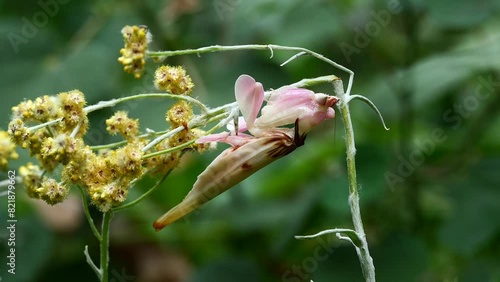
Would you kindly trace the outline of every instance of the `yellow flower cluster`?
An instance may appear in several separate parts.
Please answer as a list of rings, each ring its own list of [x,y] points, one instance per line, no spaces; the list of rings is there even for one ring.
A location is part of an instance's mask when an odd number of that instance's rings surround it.
[[[118,58],[118,60],[124,67],[124,71],[128,73],[133,74],[135,78],[140,78],[143,72],[145,64],[145,56],[148,45],[151,41],[152,37],[148,30],[146,26],[125,26],[121,31],[124,39],[125,45],[120,51],[121,57]]]
[[[12,142],[7,132],[2,130],[0,130],[0,169],[4,170],[7,169],[9,159],[17,159],[18,155],[15,150],[16,149],[16,145]]]
[[[193,115],[193,113],[192,108],[190,104],[184,100],[181,100],[175,104],[167,111],[166,117],[167,123],[168,121],[171,125],[173,129],[179,126],[183,126],[187,129],[187,123],[192,119]]]
[[[122,134],[131,140],[124,146],[113,150],[105,150],[98,153],[91,150],[89,146],[84,145],[83,141],[75,146],[77,149],[63,168],[61,173],[63,182],[68,183],[76,184],[86,188],[90,196],[92,203],[104,212],[117,205],[125,201],[132,180],[141,176],[144,172],[142,165],[142,161],[144,142],[132,141],[137,139],[138,129],[139,125],[137,120],[130,119],[125,115],[121,121],[132,121],[135,129],[131,131],[128,131],[128,135]],[[123,112],[116,114],[107,121],[123,114]],[[123,132],[120,128],[116,132]]]
[[[58,96],[60,99],[63,116],[63,121],[62,125],[65,132],[73,131],[78,125],[76,137],[81,137],[85,134],[88,127],[88,119],[86,114],[84,111],[84,107],[86,103],[83,93],[78,90],[72,90],[74,91],[64,92],[59,94]]]
[[[39,166],[29,163],[25,166],[21,166],[19,170],[19,174],[23,182],[27,189],[27,192],[30,197],[42,199],[49,204],[52,205],[62,202],[65,199],[69,192],[69,190],[67,186],[61,182],[57,182],[56,180],[43,175],[43,170]]]
[[[183,67],[179,66],[172,66],[166,65],[158,68],[155,72],[154,82],[155,86],[158,90],[163,90],[175,95],[184,94],[188,95],[193,91],[194,85],[189,75],[187,75],[186,71]]]
[[[61,164],[66,164],[83,144],[81,138],[86,132],[88,125],[88,121],[84,107],[86,103],[83,93],[78,90],[60,93],[56,96],[45,95],[34,100],[27,100],[12,108],[12,119],[9,125],[8,133],[14,143],[24,148],[28,148],[31,155],[36,157],[42,166],[42,168],[31,163],[20,168],[20,174],[26,187],[29,196],[41,199],[52,205],[63,201],[69,192],[66,183],[58,182],[54,179],[43,175],[45,171],[52,172]],[[47,122],[53,122],[52,126],[40,128],[36,131],[27,127],[29,126]]]
[[[17,118],[12,120],[9,124],[8,131],[9,136],[10,135],[11,139],[15,144],[19,145],[23,148],[27,148],[30,143],[30,139],[31,135],[21,118]]]
[[[183,126],[184,130],[176,134],[169,139],[169,146],[173,147],[181,145],[190,141],[198,139],[203,133],[203,131],[196,129],[192,129],[188,128],[188,122],[192,119],[193,115],[192,107],[187,101],[181,100],[172,106],[167,112],[166,119],[171,125],[171,129],[178,128],[176,127]],[[198,144],[193,144],[191,148],[197,149]]]
[[[183,126],[184,130],[180,131],[169,138],[164,140],[155,146],[156,152],[167,150],[197,139],[205,135],[205,132],[199,129],[192,129],[188,128],[188,123],[193,117],[193,111],[191,106],[187,101],[181,100],[175,104],[166,112],[166,121],[171,124],[170,130]],[[158,174],[163,174],[178,166],[182,153],[179,149],[168,153],[155,156],[147,159],[145,164],[149,168],[151,172]],[[184,150],[192,149],[201,152],[205,151],[209,147],[205,144],[192,143],[189,147],[185,147]]]
[[[68,165],[63,168],[63,180],[70,181],[75,184],[79,184],[86,187],[92,201],[100,210],[104,212],[116,205],[125,201],[130,185],[131,181],[143,174],[142,161],[142,143],[129,143],[123,147],[113,150],[108,151],[103,154],[95,154],[89,149],[73,160]]]
[[[205,135],[205,131],[198,129],[192,129],[188,128],[188,122],[192,119],[193,115],[192,107],[187,101],[181,100],[175,104],[168,110],[166,115],[166,119],[171,125],[171,129],[173,129],[182,126],[186,129],[178,133],[169,139],[169,145],[172,147],[178,146],[193,140],[195,140]],[[189,147],[199,152],[203,152],[209,148],[209,144],[203,144],[194,143]]]
[[[154,146],[151,151],[163,153],[145,159],[143,150],[149,141],[139,136],[139,121],[129,117],[125,111],[118,111],[106,120],[106,130],[112,135],[120,134],[127,141],[124,146],[96,151],[85,143],[83,138],[87,131],[89,123],[85,109],[86,101],[83,93],[78,90],[73,90],[53,96],[46,95],[33,100],[26,100],[12,108],[12,119],[6,132],[0,131],[0,167],[6,166],[8,159],[16,158],[15,145],[28,149],[31,156],[35,156],[39,163],[35,165],[30,163],[20,168],[20,175],[30,197],[41,199],[52,205],[63,201],[68,195],[70,186],[77,185],[85,189],[94,205],[100,210],[104,212],[125,201],[130,187],[134,181],[143,176],[145,172],[166,173],[178,166],[182,153],[188,150],[202,151],[206,149],[206,145],[193,143],[205,133],[201,130],[189,128],[189,123],[193,118],[194,114],[190,103],[181,100],[170,107],[166,114],[166,119],[170,124],[170,129],[182,129]],[[127,71],[140,78],[144,67],[144,56],[149,42],[146,28],[134,26],[126,26],[122,31],[125,41],[125,48],[120,51],[122,55],[119,59]],[[161,66],[155,74],[155,85],[158,89],[179,95],[189,95],[194,87],[190,77],[182,67]]]
[[[56,96],[45,96],[23,102],[12,108],[13,115],[8,132],[13,142],[29,150],[31,155],[37,158],[41,166],[29,164],[20,168],[20,174],[26,187],[29,196],[41,199],[52,205],[63,201],[68,193],[70,184],[80,185],[87,190],[93,203],[102,211],[107,211],[113,206],[125,200],[131,181],[143,174],[142,160],[144,143],[138,140],[139,126],[138,120],[130,119],[125,112],[118,112],[106,121],[110,134],[118,133],[124,136],[128,142],[125,146],[99,154],[91,150],[89,146],[84,143],[83,137],[88,126],[88,120],[84,107],[86,103],[83,93],[77,90],[61,93]],[[8,157],[15,157],[13,150],[14,144],[5,142],[9,141],[5,135],[0,132],[0,141],[6,144],[0,151],[0,161]],[[46,176],[46,172],[56,175],[56,168],[62,164],[59,183],[55,178]],[[27,127],[39,125],[41,123],[50,123],[44,127]]]
[[[49,204],[52,205],[62,202],[65,199],[69,192],[67,186],[62,183],[58,183],[54,178],[48,178],[44,177],[40,187],[36,189],[36,193],[38,194],[40,198]]]
[[[137,135],[139,131],[139,123],[137,119],[130,119],[125,111],[118,111],[110,118],[105,121],[107,126],[106,130],[112,135],[120,134],[129,141]]]
[[[35,191],[41,186],[43,171],[39,166],[29,163],[25,166],[21,166],[19,169],[19,174],[22,180],[22,182],[26,188],[29,196],[35,198],[40,198],[39,194]]]
[[[86,103],[83,93],[78,90],[74,90],[61,93],[56,96],[45,96],[35,99],[35,101],[27,100],[12,108],[12,119],[9,125],[8,132],[14,142],[22,147],[30,149],[30,154],[37,157],[47,171],[53,171],[58,164],[66,162],[67,150],[75,150],[74,145],[75,139],[84,135],[88,127],[88,121],[84,107]],[[61,119],[61,121],[48,128],[43,128],[36,131],[30,131],[26,125],[43,123],[56,120]]]
[[[12,108],[12,129],[18,134],[14,135],[19,138],[26,137],[23,131],[24,123],[33,122],[39,122],[43,123],[54,119],[62,118],[63,122],[59,124],[60,129],[70,133],[77,125],[79,128],[77,134],[81,136],[84,135],[88,125],[86,114],[83,109],[86,103],[83,93],[78,90],[71,90],[73,91],[63,92],[55,96],[45,96],[36,98],[35,101],[29,100],[22,102],[18,105]],[[25,142],[24,148],[29,144],[29,140],[21,140],[20,145]]]

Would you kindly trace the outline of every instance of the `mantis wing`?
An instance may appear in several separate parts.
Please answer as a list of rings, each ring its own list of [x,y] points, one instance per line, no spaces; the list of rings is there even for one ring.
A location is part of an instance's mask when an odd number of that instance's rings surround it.
[[[192,189],[187,195],[182,202],[167,212],[154,222],[153,227],[158,231],[173,222],[188,214],[215,197],[224,192],[245,179],[260,169],[274,161],[288,154],[304,143],[300,136],[292,137],[283,129],[270,132],[258,138],[249,138],[247,142],[239,146],[227,149],[220,154],[198,177]]]

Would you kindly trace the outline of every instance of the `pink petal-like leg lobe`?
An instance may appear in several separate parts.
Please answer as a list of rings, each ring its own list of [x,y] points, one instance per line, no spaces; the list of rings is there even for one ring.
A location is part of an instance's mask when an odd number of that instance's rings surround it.
[[[255,120],[256,119],[263,102],[264,96],[264,92],[263,85],[260,83],[255,81],[251,76],[247,75],[242,75],[236,80],[235,87],[235,97],[239,108],[246,122],[249,129],[252,128]]]

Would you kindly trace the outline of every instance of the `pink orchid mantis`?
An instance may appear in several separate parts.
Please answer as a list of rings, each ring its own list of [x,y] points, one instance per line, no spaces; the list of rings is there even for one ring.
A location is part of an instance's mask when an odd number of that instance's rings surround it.
[[[158,231],[191,212],[210,200],[242,181],[260,169],[274,161],[290,153],[303,144],[308,131],[325,120],[334,118],[335,113],[332,107],[339,99],[325,94],[316,94],[312,91],[288,86],[272,91],[265,106],[261,109],[261,116],[256,118],[264,100],[264,91],[263,86],[248,75],[240,75],[235,84],[235,94],[237,103],[243,117],[239,119],[237,130],[234,124],[228,126],[229,132],[224,132],[203,137],[197,140],[198,143],[217,142],[229,143],[231,147],[222,152],[198,177],[192,189],[182,202],[167,212],[154,222],[154,228]],[[294,128],[279,127],[294,124]],[[245,131],[251,133],[246,135]]]

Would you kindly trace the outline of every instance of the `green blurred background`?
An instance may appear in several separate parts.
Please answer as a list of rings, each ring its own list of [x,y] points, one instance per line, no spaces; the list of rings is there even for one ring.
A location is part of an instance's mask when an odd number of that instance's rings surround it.
[[[500,24],[498,0],[388,1],[348,0],[274,1],[270,0],[86,1],[0,1],[0,46],[1,76],[0,128],[6,129],[12,107],[21,101],[77,88],[85,93],[88,104],[154,90],[151,77],[157,64],[149,60],[144,78],[139,81],[124,73],[117,59],[123,43],[120,31],[124,25],[146,24],[154,35],[152,50],[174,50],[218,44],[224,45],[266,43],[305,47],[320,53],[356,72],[353,91],[367,96],[379,107],[391,129],[385,132],[373,111],[361,103],[351,103],[357,144],[357,160],[363,219],[379,281],[500,281],[500,121],[497,109],[500,105]],[[327,121],[310,133],[305,146],[267,167],[204,207],[201,211],[157,233],[153,231],[152,222],[165,211],[181,201],[199,174],[223,148],[201,155],[194,153],[185,155],[182,164],[154,194],[137,206],[114,215],[111,232],[111,281],[363,281],[355,249],[332,236],[308,241],[294,240],[293,235],[308,234],[334,227],[351,227],[345,164],[345,147],[341,120]],[[0,198],[0,274],[3,281],[96,281],[95,276],[85,262],[83,250],[87,244],[92,257],[97,261],[98,245],[83,217],[77,191],[63,204],[53,207],[28,199],[17,185],[16,276],[6,274],[6,198]],[[263,51],[241,51],[170,58],[166,63],[184,65],[196,84],[194,96],[214,107],[234,100],[233,83],[242,72],[252,75],[269,90],[304,78],[335,74],[347,81],[346,74],[310,57],[302,57],[283,67],[278,66],[293,53],[275,52],[274,57]],[[119,106],[140,120],[142,129],[164,130],[168,126],[163,116],[172,101],[147,100]],[[90,116],[92,124],[86,140],[93,145],[115,141],[105,131],[104,120],[112,114],[112,110],[102,110]],[[131,192],[129,198],[136,197],[153,185],[154,179],[148,178]],[[8,166],[15,169],[29,160],[27,154],[18,150],[22,157]],[[331,86],[323,85],[312,90],[332,94]],[[53,3],[46,12],[40,3]],[[93,214],[99,222],[99,213],[93,210]]]

